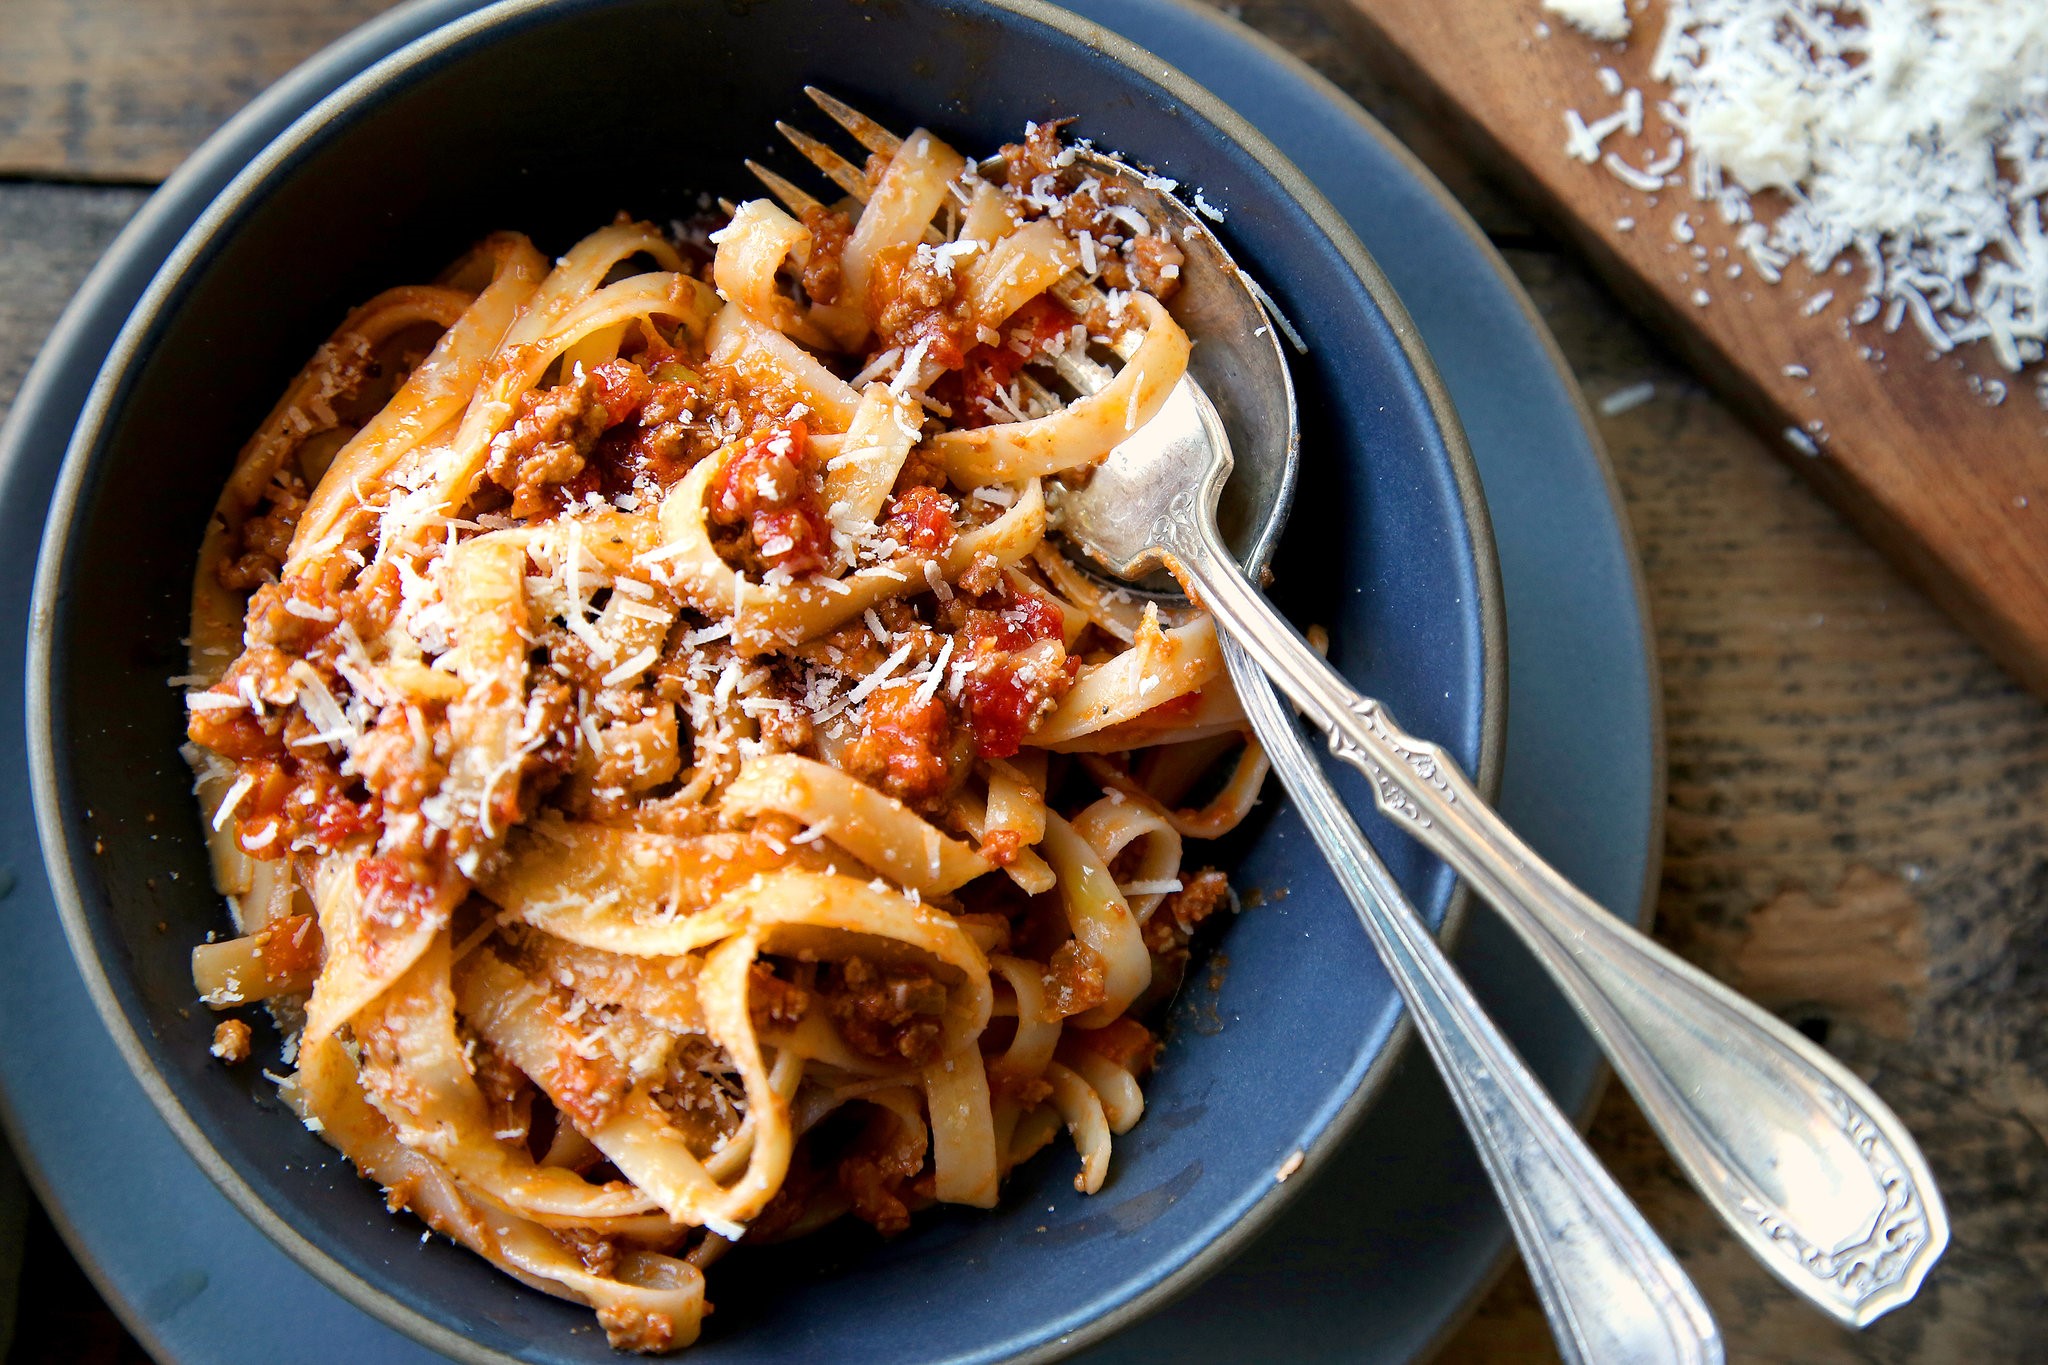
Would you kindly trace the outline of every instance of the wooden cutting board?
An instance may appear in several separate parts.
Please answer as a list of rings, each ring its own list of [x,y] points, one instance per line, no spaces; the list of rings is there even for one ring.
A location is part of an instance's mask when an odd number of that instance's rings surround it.
[[[1609,136],[1601,148],[1640,168],[1666,156],[1672,137],[1654,107],[1669,92],[1646,72],[1663,16],[1663,0],[1631,5],[1635,30],[1625,45],[1592,40],[1529,0],[1345,0],[1362,20],[1375,67],[1433,112],[1540,215],[1577,243],[1610,284],[1850,518],[2031,689],[2048,697],[2048,419],[2031,375],[2013,376],[1979,343],[1938,359],[1909,321],[1896,332],[1847,321],[1862,292],[1862,272],[1817,277],[1795,261],[1775,286],[1764,282],[1712,207],[1694,199],[1678,167],[1668,185],[1651,193],[1564,153],[1568,109],[1589,123],[1623,106],[1603,66],[1644,97],[1644,132]]]

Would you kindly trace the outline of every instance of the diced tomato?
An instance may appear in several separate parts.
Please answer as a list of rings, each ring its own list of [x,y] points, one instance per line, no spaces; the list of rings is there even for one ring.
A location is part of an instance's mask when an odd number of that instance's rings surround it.
[[[976,646],[1006,651],[1021,650],[1040,640],[1060,638],[1063,634],[1064,617],[1057,605],[1032,593],[1006,589],[999,608],[974,608],[969,614],[966,628]]]
[[[273,921],[257,932],[256,940],[269,975],[274,978],[307,976],[316,971],[320,964],[322,937],[311,915],[288,915]]]
[[[926,486],[915,486],[894,497],[887,520],[887,530],[903,547],[928,556],[940,556],[950,547],[955,537],[953,517],[957,505],[953,498],[937,489]]]
[[[963,627],[967,657],[974,663],[963,693],[979,752],[986,757],[1011,757],[1040,719],[1072,685],[1079,661],[1054,655],[1061,667],[1036,649],[1028,667],[1020,652],[1063,637],[1064,617],[1057,604],[1036,594],[1006,585],[997,593],[984,596],[967,612]]]
[[[1192,715],[1201,704],[1202,696],[1200,690],[1182,694],[1159,703],[1148,710],[1146,719],[1162,721]]]
[[[334,848],[353,836],[374,831],[379,823],[372,809],[335,791],[318,808],[313,823],[314,834],[324,848]]]
[[[831,550],[830,527],[821,507],[816,475],[806,464],[807,429],[803,422],[795,421],[760,434],[729,459],[713,481],[708,504],[712,519],[722,524],[748,524],[757,554],[767,568],[780,568],[794,576],[816,571],[827,563]]]
[[[387,855],[363,858],[356,866],[355,876],[366,910],[381,922],[394,925],[416,923],[428,914],[435,902],[436,888],[418,881],[404,861]]]
[[[965,698],[978,753],[987,758],[1006,758],[1017,754],[1041,702],[1037,694],[1020,679],[1015,663],[1003,659],[969,676],[965,688]]]
[[[652,382],[639,364],[625,360],[614,360],[597,366],[588,372],[592,399],[603,408],[606,427],[614,426],[624,421],[644,403],[652,390]]]
[[[1024,336],[1034,353],[1045,350],[1068,334],[1078,321],[1074,314],[1047,296],[1040,295],[1027,302],[1013,314],[1005,329],[1010,336]]]
[[[972,347],[960,361],[960,383],[964,410],[956,416],[962,425],[976,427],[1013,419],[1003,415],[996,395],[1009,388],[1021,367],[1063,338],[1077,321],[1072,313],[1042,294],[1026,303],[1008,321],[999,342]]]
[[[236,762],[247,762],[284,754],[283,738],[274,725],[269,727],[245,709],[207,708],[191,710],[188,718],[187,735],[193,742]],[[209,690],[208,695],[236,695],[232,686],[220,685]]]

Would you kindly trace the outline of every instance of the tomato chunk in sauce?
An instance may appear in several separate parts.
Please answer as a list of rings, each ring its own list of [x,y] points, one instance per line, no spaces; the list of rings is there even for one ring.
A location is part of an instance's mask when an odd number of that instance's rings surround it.
[[[1030,592],[1007,591],[994,607],[975,607],[968,610],[962,633],[972,665],[965,682],[963,701],[979,755],[1003,759],[1017,753],[1026,737],[1071,688],[1079,662],[1068,657],[1060,643],[1064,618],[1056,605]]]
[[[824,568],[831,555],[830,526],[823,509],[817,471],[809,465],[806,452],[807,428],[800,419],[771,429],[753,438],[729,459],[713,480],[708,505],[713,523],[743,528],[751,537],[751,549],[765,569],[780,569],[794,577]]]

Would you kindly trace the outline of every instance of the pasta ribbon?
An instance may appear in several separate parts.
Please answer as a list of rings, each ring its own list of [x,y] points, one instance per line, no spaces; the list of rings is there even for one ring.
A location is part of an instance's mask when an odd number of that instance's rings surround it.
[[[1047,416],[977,428],[943,431],[931,443],[952,481],[962,489],[1044,476],[1096,462],[1155,415],[1184,372],[1191,347],[1188,337],[1160,304],[1146,295],[1131,295],[1130,304],[1144,325],[1144,339],[1112,381],[1098,392],[1075,400],[1060,411]]]
[[[748,762],[721,800],[728,818],[750,819],[771,812],[796,818],[902,886],[928,896],[944,895],[992,869],[992,865],[967,845],[949,837],[900,802],[829,765],[788,753]]]

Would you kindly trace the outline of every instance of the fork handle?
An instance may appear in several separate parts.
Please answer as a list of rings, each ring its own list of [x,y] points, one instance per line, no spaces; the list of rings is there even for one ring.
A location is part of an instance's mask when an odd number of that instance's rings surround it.
[[[1223,653],[1244,706],[1294,806],[1330,863],[1447,1084],[1503,1204],[1564,1359],[1571,1365],[1626,1361],[1641,1365],[1720,1365],[1721,1340],[1704,1303],[1671,1254],[1594,1157],[1478,1003],[1350,816],[1270,683],[1233,640],[1224,639]]]
[[[1441,857],[1501,912],[1570,1000],[1666,1145],[1702,1194],[1762,1262],[1790,1287],[1847,1325],[1860,1327],[1911,1298],[1948,1241],[1947,1213],[1924,1159],[1898,1118],[1854,1074],[1784,1023],[1608,914],[1529,848],[1487,804],[1442,748],[1403,732],[1381,704],[1357,692],[1312,650],[1232,563],[1209,517],[1178,520],[1164,555],[1189,591],[1328,737],[1332,751],[1367,774],[1379,809]]]

